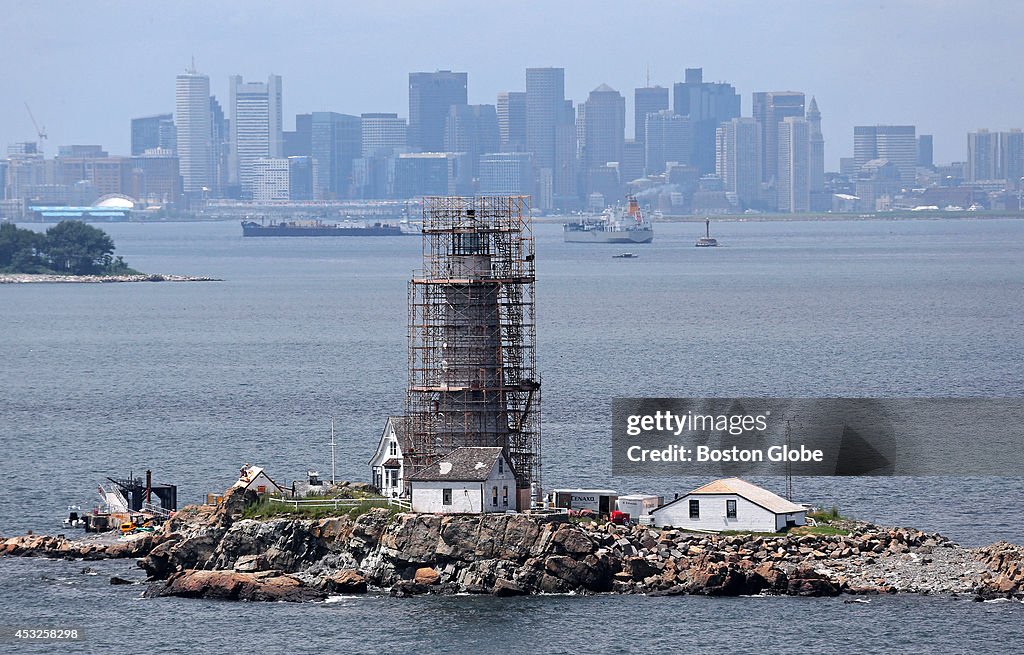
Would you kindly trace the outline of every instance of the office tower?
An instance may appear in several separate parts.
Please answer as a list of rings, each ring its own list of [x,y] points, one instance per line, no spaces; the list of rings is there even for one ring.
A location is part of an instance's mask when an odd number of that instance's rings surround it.
[[[602,84],[590,92],[580,117],[584,136],[581,162],[585,170],[603,166],[608,162],[620,162],[623,154],[625,119],[625,98],[606,84]]]
[[[496,109],[499,128],[500,142],[500,150],[505,151],[524,151],[526,147],[526,92],[521,92],[510,91],[498,93]]]
[[[180,201],[181,193],[181,185],[180,166],[178,157],[163,149],[150,149],[146,154],[132,157],[132,191],[131,196],[148,204],[162,206],[173,205]]]
[[[396,149],[404,149],[407,145],[407,121],[403,118],[399,118],[396,113],[362,113],[361,118],[361,137],[362,141],[361,154],[363,158],[379,154],[390,154]]]
[[[917,162],[917,166],[925,168],[933,168],[934,164],[933,159],[933,135],[918,135]]]
[[[352,181],[352,161],[362,156],[362,134],[361,119],[356,116],[331,112],[313,112],[311,116],[312,156],[317,162],[318,172],[319,196],[324,199],[341,199],[350,197]]]
[[[554,143],[554,165],[551,176],[552,206],[568,210],[577,207],[579,194],[577,174],[577,147],[576,113],[572,100],[563,100],[555,118]]]
[[[472,190],[472,181],[466,155],[459,153],[431,152],[427,153],[401,153],[395,161],[393,196],[402,199],[420,196],[459,196],[470,195]]]
[[[409,104],[408,143],[410,148],[424,152],[441,152],[444,146],[444,131],[450,106],[467,104],[467,74],[444,70],[431,73],[423,72],[409,73]]]
[[[704,83],[701,68],[685,69],[684,82],[674,84],[673,91],[674,113],[690,117],[691,133],[691,163],[699,168],[701,173],[713,173],[715,169],[715,137],[717,127],[722,123],[741,116],[741,102],[740,97],[733,86],[727,83]]]
[[[289,201],[308,201],[319,200],[316,193],[319,186],[317,182],[318,168],[316,161],[310,156],[291,156],[286,158],[288,162]]]
[[[256,160],[262,158],[281,158],[283,154],[282,97],[281,76],[270,75],[266,83],[245,83],[240,75],[229,77],[230,105],[230,181],[239,183],[242,197],[249,197],[252,192],[253,167]]]
[[[446,123],[444,148],[445,152],[458,152],[465,153],[471,170],[470,173],[474,178],[478,176],[479,156],[484,153],[498,152],[499,146],[499,129],[495,105],[452,105]]]
[[[177,150],[185,194],[197,194],[208,193],[214,185],[214,162],[211,138],[212,134],[210,88],[208,76],[198,73],[193,66],[187,72],[176,77],[176,106],[175,111],[177,135]]]
[[[854,126],[854,161],[859,172],[867,162],[876,159],[885,159],[894,164],[899,172],[901,183],[906,186],[913,184],[916,178],[917,149],[916,126],[875,125],[877,126]]]
[[[146,150],[157,149],[167,150],[173,153],[176,149],[176,134],[172,114],[162,114],[151,116],[131,119],[131,155],[136,156],[144,154]]]
[[[670,110],[664,110],[648,114],[645,123],[646,159],[645,164],[647,175],[665,174],[668,161],[684,165],[690,165],[692,153],[692,124],[688,116],[678,114]]]
[[[533,182],[532,155],[527,152],[500,152],[481,154],[479,166],[480,171],[478,194],[483,195],[531,195]]]
[[[289,201],[290,195],[289,160],[285,158],[275,158],[264,157],[255,159],[251,162],[249,186],[252,200],[258,202]]]
[[[295,116],[295,131],[283,131],[283,154],[285,157],[302,156],[311,156],[312,150],[312,117],[310,113],[300,114]]]
[[[657,86],[651,86],[635,88],[634,93],[634,139],[642,148],[645,143],[646,118],[648,114],[670,109],[669,88]]]
[[[999,160],[999,133],[993,133],[986,129],[981,129],[976,132],[968,133],[967,182],[977,182],[985,180],[994,180],[998,178]]]
[[[716,135],[716,174],[721,177],[724,191],[734,193],[745,210],[759,204],[761,179],[761,125],[753,118],[736,118],[719,126]]]
[[[778,177],[777,169],[779,158],[778,145],[778,125],[787,117],[803,117],[805,97],[802,92],[782,91],[778,92],[755,92],[753,96],[752,111],[753,117],[761,125],[762,181],[769,183],[777,182]]]
[[[229,122],[219,102],[215,96],[210,96],[210,103],[211,155],[213,160],[211,166],[213,178],[213,184],[210,192],[212,196],[238,198],[240,194],[236,183],[234,187],[230,186],[229,160],[230,156],[230,137]]]
[[[1024,133],[1019,129],[1012,129],[1008,132],[1000,132],[1000,179],[1005,179],[1008,188],[1020,188],[1024,180],[1021,176],[1024,176]]]
[[[821,129],[821,115],[815,98],[812,96],[806,115],[809,131],[809,180],[811,194],[823,192],[825,187],[824,174],[824,141]]]
[[[808,121],[804,118],[788,116],[778,126],[778,161],[777,208],[779,212],[797,213],[810,211],[810,133]]]
[[[644,159],[644,147],[642,143],[638,143],[635,139],[627,139],[624,143],[622,161],[621,159],[619,169],[624,185],[644,177],[645,162]]]
[[[554,164],[554,136],[555,126],[564,110],[564,68],[527,68],[526,73],[526,143],[527,151],[534,153],[534,164],[539,168],[552,168]]]

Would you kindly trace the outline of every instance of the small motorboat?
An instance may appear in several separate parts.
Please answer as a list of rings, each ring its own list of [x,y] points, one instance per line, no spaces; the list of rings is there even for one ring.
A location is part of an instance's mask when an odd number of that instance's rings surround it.
[[[85,527],[85,521],[81,513],[81,507],[76,505],[68,506],[68,516],[63,521],[63,527]]]
[[[613,254],[613,258],[627,259],[638,258],[637,254],[630,252],[626,252],[614,255]]]

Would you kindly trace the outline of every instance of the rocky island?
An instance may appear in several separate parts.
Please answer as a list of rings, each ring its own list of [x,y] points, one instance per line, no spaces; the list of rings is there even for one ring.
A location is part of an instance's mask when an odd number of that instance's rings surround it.
[[[134,557],[147,576],[146,595],[247,600],[312,601],[334,594],[364,593],[375,590],[397,596],[468,593],[508,596],[548,593],[694,594],[732,596],[760,594],[827,596],[842,594],[929,593],[966,595],[972,598],[1024,597],[1024,547],[1002,542],[979,548],[963,548],[940,535],[907,528],[885,528],[862,522],[845,521],[841,534],[720,535],[566,519],[565,514],[550,516],[523,514],[439,515],[404,513],[378,507],[361,514],[312,519],[288,517],[243,518],[244,509],[258,500],[252,491],[232,490],[220,506],[187,506],[166,523],[162,532],[108,543],[29,535],[0,540],[0,555],[90,559]]]

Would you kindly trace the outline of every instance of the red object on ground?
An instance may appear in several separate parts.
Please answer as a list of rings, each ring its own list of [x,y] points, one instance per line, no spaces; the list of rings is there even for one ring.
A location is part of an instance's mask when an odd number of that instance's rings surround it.
[[[615,524],[623,524],[629,521],[629,514],[616,510],[611,512],[610,521]]]

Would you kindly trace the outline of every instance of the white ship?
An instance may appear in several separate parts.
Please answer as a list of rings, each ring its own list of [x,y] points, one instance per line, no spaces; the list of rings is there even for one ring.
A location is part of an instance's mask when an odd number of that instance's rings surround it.
[[[572,243],[650,243],[653,239],[653,225],[644,218],[635,197],[629,195],[627,207],[623,209],[618,207],[607,209],[601,217],[582,217],[576,222],[563,224],[564,241]]]

